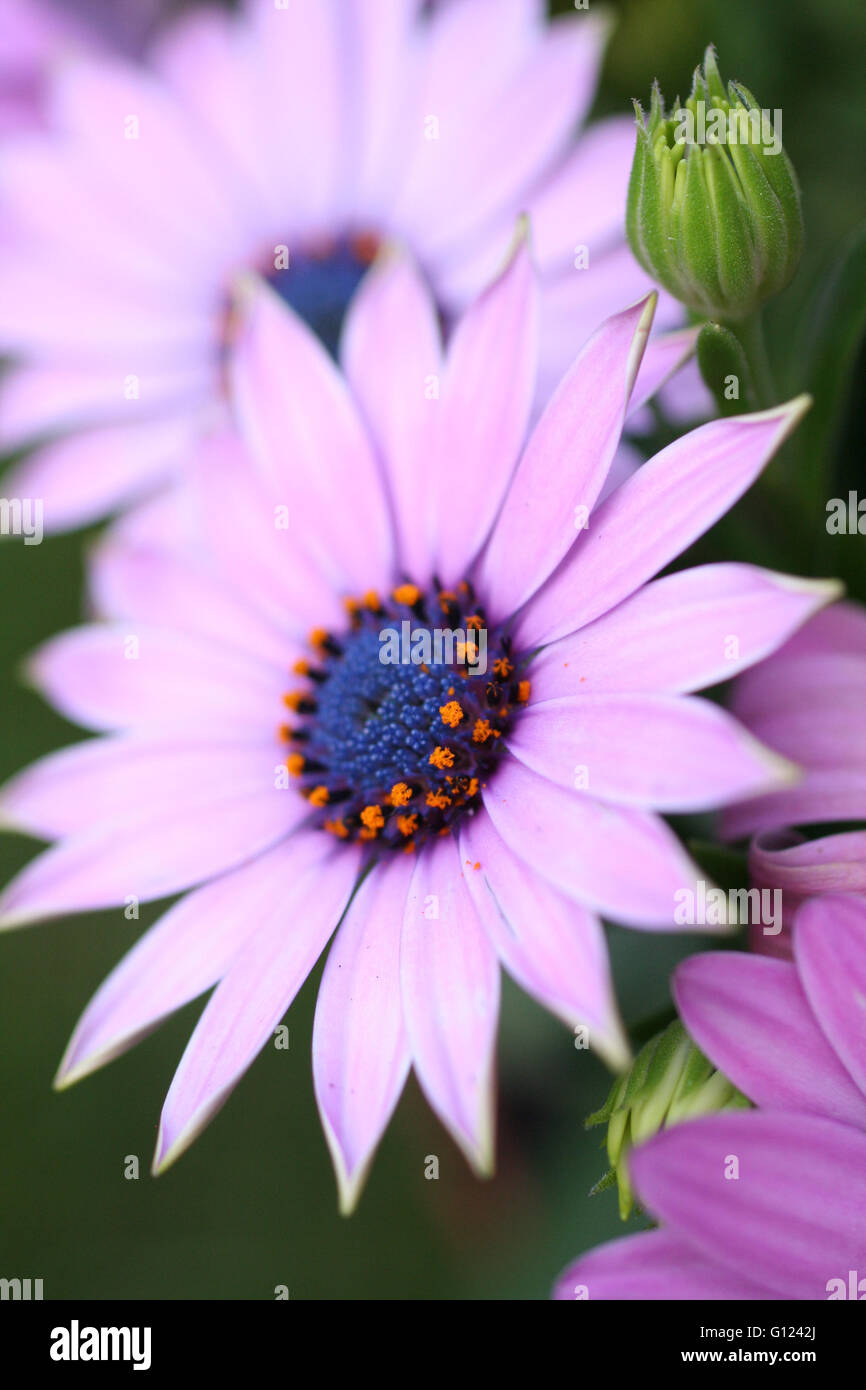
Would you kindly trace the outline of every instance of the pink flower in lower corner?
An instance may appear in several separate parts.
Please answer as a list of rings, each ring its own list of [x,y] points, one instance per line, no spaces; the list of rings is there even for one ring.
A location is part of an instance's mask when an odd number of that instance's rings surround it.
[[[673,930],[676,893],[699,875],[659,812],[700,810],[775,787],[793,774],[717,705],[691,695],[768,654],[836,591],[745,565],[708,565],[647,583],[740,497],[799,418],[804,402],[706,425],[666,448],[599,504],[652,318],[653,296],[607,321],[590,340],[526,440],[536,372],[536,284],[526,244],[520,242],[505,272],[462,319],[443,353],[435,304],[408,258],[380,265],[354,303],[344,338],[343,377],[311,331],[262,284],[251,284],[232,373],[232,399],[243,443],[219,436],[201,451],[181,506],[196,547],[110,537],[93,558],[93,601],[103,620],[52,639],[31,660],[31,679],[68,718],[103,735],[57,753],[16,777],[1,798],[5,821],[56,843],[21,872],[0,903],[5,925],[190,891],[146,934],[103,985],[81,1020],[59,1071],[64,1085],[122,1052],[173,1010],[215,985],[165,1099],[155,1163],[159,1171],[179,1155],[218,1109],[277,1025],[337,926],[320,990],[313,1040],[314,1085],[346,1209],[352,1205],[411,1065],[434,1108],[478,1170],[493,1161],[493,1065],[501,966],[618,1065],[628,1053],[614,1006],[600,915],[640,928]]]
[[[705,1118],[666,1129],[630,1154],[630,1175],[648,1211],[662,1223],[661,1229],[616,1241],[582,1256],[561,1275],[554,1292],[558,1299],[866,1299],[866,901],[847,895],[830,895],[802,905],[795,919],[793,963],[737,953],[704,953],[685,962],[675,974],[675,995],[685,1027],[713,1063],[759,1108]]]
[[[539,400],[544,400],[597,323],[653,287],[624,242],[624,209],[634,143],[631,117],[606,118],[574,139],[592,104],[609,25],[583,12],[548,23],[542,0],[458,0],[426,7],[416,0],[248,0],[234,13],[210,7],[186,16],[167,32],[145,68],[107,55],[70,58],[57,69],[48,96],[49,130],[5,145],[0,154],[4,236],[9,242],[0,265],[0,355],[12,362],[0,389],[0,451],[30,451],[3,483],[9,495],[43,498],[46,530],[78,526],[148,496],[182,471],[194,439],[226,410],[225,376],[235,319],[233,287],[240,272],[259,271],[335,352],[346,307],[380,247],[395,240],[410,248],[449,324],[500,270],[519,214],[529,213],[542,280]],[[640,382],[644,397],[689,354],[696,333],[683,329],[651,344]],[[683,311],[664,294],[659,319],[678,329]],[[709,414],[698,386],[696,416]]]
[[[735,715],[761,740],[784,756],[793,756],[804,771],[800,782],[759,799],[750,799],[727,808],[722,817],[722,832],[731,840],[751,835],[748,870],[754,887],[781,892],[783,930],[770,935],[762,925],[753,926],[750,939],[754,950],[790,957],[791,925],[799,905],[809,897],[830,892],[866,894],[866,830],[848,828],[852,823],[866,822],[866,611],[860,604],[846,602],[834,604],[814,617],[778,651],[735,681],[730,707]],[[825,826],[836,822],[847,828],[809,839],[798,827]]]

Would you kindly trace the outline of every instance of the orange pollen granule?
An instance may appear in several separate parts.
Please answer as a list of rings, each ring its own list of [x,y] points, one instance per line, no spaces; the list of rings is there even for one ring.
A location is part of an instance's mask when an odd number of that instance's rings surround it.
[[[473,742],[478,743],[485,742],[491,735],[493,731],[490,723],[487,719],[477,719],[473,728]]]
[[[293,730],[291,726],[287,724],[281,724],[278,728],[278,736],[281,741],[286,742],[290,741],[293,735]]]
[[[481,616],[476,614],[468,616],[465,620],[466,628],[470,630],[481,630],[483,623]]]
[[[368,590],[364,596],[363,603],[368,609],[375,612],[381,607],[379,596],[377,592],[373,590]]]
[[[349,833],[348,829],[342,819],[326,820],[324,823],[324,829],[342,839],[347,838]]]
[[[452,591],[444,590],[439,593],[440,606],[443,612],[447,612],[450,605],[455,601],[456,597],[455,593]]]
[[[413,813],[411,814],[398,816],[396,821],[398,828],[403,836],[408,837],[414,834],[417,828],[418,818],[417,814]]]
[[[293,663],[292,668],[293,673],[302,676],[306,675],[310,669],[310,664],[308,660],[304,658],[300,658]]]
[[[421,590],[415,585],[410,583],[406,583],[395,588],[392,593],[393,600],[399,604],[411,607],[415,605],[419,600],[421,596]]]
[[[300,775],[303,770],[305,761],[304,756],[298,753],[291,753],[286,760],[286,766],[290,775],[296,777]]]
[[[451,805],[451,798],[444,793],[435,793],[429,792],[426,797],[426,804],[430,807],[437,809],[443,810]]]
[[[305,696],[300,692],[288,692],[283,695],[283,703],[290,709],[297,711],[301,702]]]
[[[308,641],[312,647],[321,647],[328,639],[329,634],[325,628],[317,627],[310,632]]]
[[[308,799],[313,806],[320,807],[325,806],[329,801],[330,794],[328,788],[322,784],[312,789],[309,794]]]
[[[411,800],[413,793],[410,787],[404,782],[397,782],[391,789],[388,799],[393,807],[399,807],[405,805]]]
[[[494,661],[493,666],[494,674],[502,678],[507,677],[513,669],[513,665],[507,657],[499,657]]]
[[[529,680],[521,680],[518,684],[518,701],[521,703],[527,703],[530,697],[531,683]]]
[[[443,722],[447,726],[453,728],[457,726],[461,721],[463,717],[463,711],[458,701],[452,700],[439,708],[439,712]]]
[[[453,751],[450,748],[437,745],[429,757],[429,764],[437,768],[442,769],[453,766],[455,760]]]
[[[473,638],[466,641],[458,640],[455,644],[455,650],[457,658],[459,664],[472,665],[477,663],[478,648]]]
[[[466,794],[467,798],[471,798],[477,795],[479,783],[477,776],[470,779],[468,788],[466,790]]]
[[[361,811],[361,820],[366,828],[374,834],[384,826],[384,815],[382,809],[377,805],[369,805]]]

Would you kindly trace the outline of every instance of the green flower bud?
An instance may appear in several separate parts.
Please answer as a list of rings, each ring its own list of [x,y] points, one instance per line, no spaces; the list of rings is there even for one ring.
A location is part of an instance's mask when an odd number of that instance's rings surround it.
[[[600,1191],[616,1182],[618,1187],[620,1216],[624,1221],[630,1214],[635,1203],[628,1172],[628,1155],[631,1148],[664,1128],[702,1115],[749,1107],[750,1103],[700,1052],[677,1019],[642,1048],[629,1071],[615,1082],[603,1109],[586,1120],[587,1127],[607,1124],[606,1148],[611,1168],[592,1191]]]
[[[631,249],[642,266],[680,301],[706,319],[737,322],[751,315],[762,301],[779,292],[794,275],[802,252],[803,229],[798,182],[781,142],[781,112],[762,110],[747,89],[734,81],[724,88],[712,47],[707,48],[703,69],[697,69],[690,98],[667,114],[657,84],[653,88],[648,119],[636,102],[637,142],[629,188],[626,226]]]

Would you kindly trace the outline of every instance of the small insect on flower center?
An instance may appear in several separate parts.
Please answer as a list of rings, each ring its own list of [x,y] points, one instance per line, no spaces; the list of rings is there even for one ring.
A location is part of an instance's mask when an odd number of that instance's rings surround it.
[[[332,355],[336,357],[343,321],[352,296],[380,248],[378,238],[369,232],[352,235],[299,247],[276,247],[273,267],[266,267],[266,279],[282,298],[309,325]]]
[[[289,749],[285,762],[319,825],[340,839],[370,841],[385,848],[410,852],[432,836],[449,833],[460,817],[478,805],[482,790],[501,756],[505,736],[529,694],[529,682],[517,678],[507,636],[488,632],[485,616],[467,582],[447,591],[437,584],[427,593],[407,581],[385,598],[373,593],[347,603],[348,623],[340,635],[316,629],[310,636],[311,656],[295,664],[300,683],[283,698],[293,718],[280,729]]]

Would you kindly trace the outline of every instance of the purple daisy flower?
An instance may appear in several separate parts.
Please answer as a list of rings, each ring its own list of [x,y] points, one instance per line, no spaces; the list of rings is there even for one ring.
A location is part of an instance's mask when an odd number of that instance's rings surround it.
[[[558,1299],[830,1299],[866,1297],[866,997],[866,901],[848,896],[828,896],[808,901],[796,915],[793,963],[737,953],[710,953],[691,958],[676,971],[675,994],[687,1030],[713,1062],[760,1109],[705,1118],[666,1129],[630,1154],[630,1175],[648,1210],[663,1223],[662,1229],[618,1241],[586,1254],[562,1274],[554,1292]]]
[[[607,321],[589,341],[526,441],[536,372],[536,283],[526,242],[520,240],[504,273],[463,317],[443,354],[435,303],[408,257],[394,257],[368,277],[348,316],[342,355],[348,386],[317,338],[263,283],[251,282],[232,370],[232,400],[245,445],[220,434],[202,449],[182,500],[199,525],[195,549],[108,539],[93,560],[98,622],[50,640],[30,662],[32,680],[68,718],[105,735],[50,756],[13,780],[1,798],[5,820],[56,843],[8,887],[0,908],[6,926],[192,890],[149,931],[102,986],[77,1028],[58,1075],[66,1085],[123,1051],[170,1012],[216,984],[165,1100],[154,1167],[159,1171],[179,1155],[214,1114],[279,1022],[339,922],[320,991],[313,1040],[314,1085],[346,1208],[350,1207],[412,1065],[431,1104],[479,1171],[492,1163],[493,1066],[500,966],[618,1065],[628,1054],[614,1005],[599,914],[638,928],[672,929],[677,891],[700,874],[657,812],[708,808],[777,786],[793,769],[746,734],[724,709],[689,695],[765,656],[831,596],[834,589],[741,565],[710,565],[646,583],[717,519],[747,488],[804,410],[802,399],[763,413],[710,423],[670,445],[598,506],[652,318],[653,295]],[[384,660],[385,643],[411,635],[412,659]]]
[[[0,159],[8,248],[0,272],[0,350],[19,364],[7,376],[0,401],[0,448],[37,450],[6,479],[6,492],[43,499],[48,529],[79,525],[146,494],[173,475],[200,432],[224,408],[226,357],[234,327],[233,288],[238,271],[260,270],[334,352],[345,309],[377,250],[387,240],[404,242],[429,279],[440,311],[449,323],[500,269],[518,213],[529,212],[543,281],[539,400],[545,398],[596,324],[652,287],[626,246],[622,227],[635,130],[630,117],[602,121],[572,140],[591,106],[607,28],[585,14],[547,24],[541,0],[462,0],[423,8],[419,0],[299,0],[276,8],[272,0],[250,0],[237,15],[207,10],[182,21],[162,39],[148,71],[109,57],[66,61],[57,72],[49,100],[53,134],[7,143]],[[644,397],[690,352],[695,334],[685,330],[657,343],[643,372]],[[682,323],[680,306],[663,297],[664,325]]]

